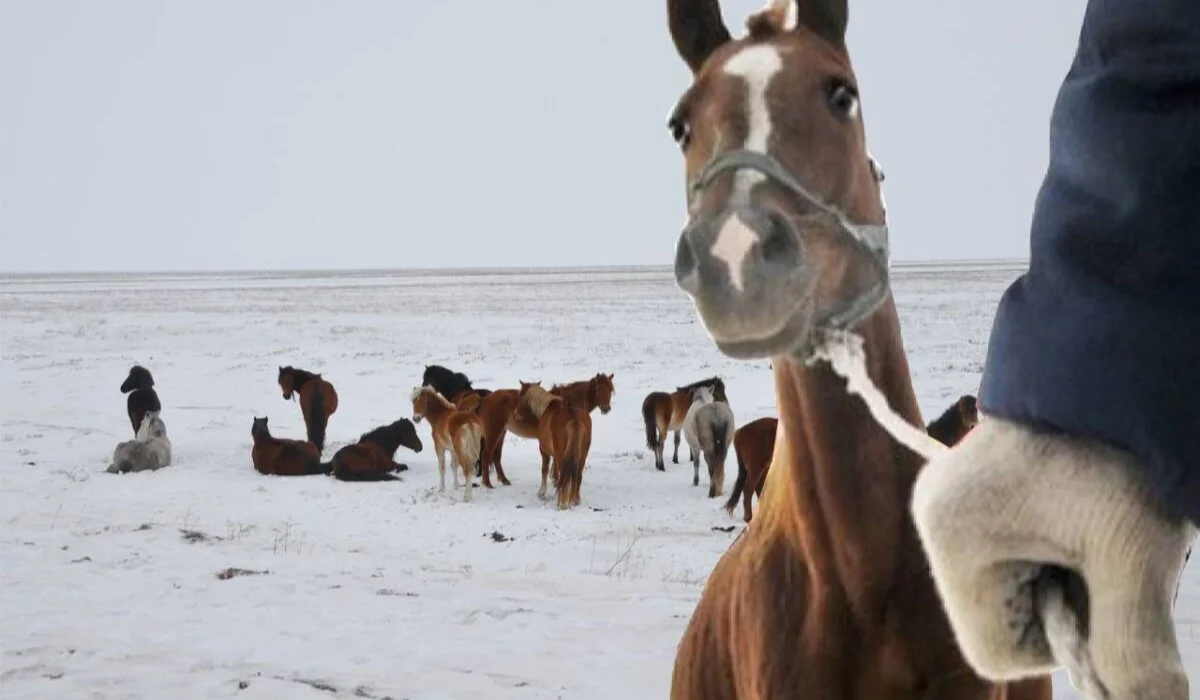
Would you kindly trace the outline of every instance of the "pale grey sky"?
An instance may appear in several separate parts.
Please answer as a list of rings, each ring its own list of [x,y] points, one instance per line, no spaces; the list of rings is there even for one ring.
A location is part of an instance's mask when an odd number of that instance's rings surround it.
[[[0,271],[182,270],[624,264],[670,264],[684,213],[680,160],[664,121],[689,76],[669,41],[664,0],[556,1],[297,0],[185,1],[133,0],[6,0],[0,4]],[[1029,218],[1046,163],[1049,110],[1075,46],[1085,0],[852,0],[849,44],[860,81],[870,149],[883,165],[895,260],[1026,257]],[[729,0],[722,5],[733,33],[762,0]]]

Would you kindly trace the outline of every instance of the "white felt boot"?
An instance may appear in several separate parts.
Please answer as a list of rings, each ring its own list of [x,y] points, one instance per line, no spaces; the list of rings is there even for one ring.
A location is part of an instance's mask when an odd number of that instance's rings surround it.
[[[964,656],[982,677],[998,681],[1041,675],[1066,665],[1075,686],[1096,700],[1188,700],[1188,683],[1179,654],[1171,612],[1174,591],[1195,529],[1187,521],[1166,516],[1139,480],[1139,463],[1126,453],[1064,436],[1040,433],[993,417],[981,423],[955,449],[947,451],[925,466],[915,484],[911,509],[938,590]],[[1081,581],[1075,590],[1063,580]]]

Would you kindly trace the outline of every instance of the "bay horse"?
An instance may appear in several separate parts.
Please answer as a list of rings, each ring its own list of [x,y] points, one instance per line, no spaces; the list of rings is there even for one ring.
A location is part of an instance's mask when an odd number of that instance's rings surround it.
[[[398,479],[392,473],[408,470],[408,465],[395,461],[395,453],[399,447],[404,446],[418,454],[424,449],[412,421],[402,418],[390,424],[378,427],[360,436],[357,443],[339,448],[330,462],[322,465],[323,469],[327,468],[334,478],[343,481],[387,481]]]
[[[135,437],[142,426],[144,415],[148,412],[161,412],[162,407],[154,385],[154,380],[149,370],[139,365],[134,365],[130,369],[126,378],[120,388],[121,393],[128,394],[127,401],[127,412]]]
[[[112,462],[106,471],[110,473],[122,473],[158,470],[171,464],[172,447],[165,426],[157,411],[148,411],[143,414],[142,422],[134,440],[119,443],[115,449]]]
[[[728,403],[715,401],[711,387],[699,387],[693,391],[694,400],[684,420],[683,431],[691,453],[694,470],[693,486],[699,486],[699,466],[702,455],[705,461],[710,479],[709,498],[715,498],[723,493],[724,475],[724,466],[728,450],[735,438],[735,420]]]
[[[338,409],[338,395],[333,385],[321,375],[290,366],[279,367],[278,382],[285,400],[292,400],[293,393],[298,394],[301,413],[305,422],[307,438],[321,453],[324,449],[326,434],[329,418]]]
[[[879,185],[867,155],[859,93],[846,44],[847,0],[775,0],[747,20],[747,35],[734,39],[724,24],[718,0],[667,0],[668,25],[676,51],[692,71],[692,81],[668,117],[668,128],[684,158],[688,220],[676,244],[675,275],[720,353],[739,360],[772,358],[779,425],[769,478],[756,517],[713,568],[677,650],[670,695],[673,700],[775,700],[804,697],[850,700],[971,700],[1052,697],[1049,677],[996,685],[978,676],[964,658],[946,618],[907,507],[922,458],[890,437],[826,361],[814,359],[828,332],[847,328],[863,339],[867,373],[893,409],[913,425],[922,425],[887,273],[887,241]]]
[[[642,410],[647,446],[655,454],[655,466],[660,471],[665,471],[663,454],[667,433],[674,430],[674,451],[672,463],[679,464],[678,454],[683,423],[692,402],[692,391],[697,388],[706,386],[712,388],[717,401],[728,403],[723,380],[714,376],[677,388],[672,393],[653,391],[644,398]]]
[[[739,428],[734,439],[734,448],[738,466],[738,474],[730,498],[723,507],[730,515],[739,497],[743,497],[744,521],[748,523],[752,518],[751,495],[761,496],[766,477],[769,470],[776,437],[777,419],[772,417],[764,417],[746,424]],[[975,397],[969,394],[961,397],[949,406],[940,417],[927,425],[928,434],[948,446],[954,446],[979,422]]]
[[[329,474],[329,465],[320,462],[320,452],[315,445],[308,441],[276,438],[270,434],[267,417],[254,417],[251,432],[253,443],[251,454],[254,469],[263,475],[290,476],[303,476]]]
[[[607,415],[611,409],[611,400],[615,394],[614,375],[600,372],[590,379],[563,384],[554,384],[549,390],[550,394],[562,397],[568,404],[586,411],[590,413],[598,408],[602,415]]]
[[[484,449],[483,425],[479,416],[474,413],[459,410],[445,397],[432,387],[420,386],[413,389],[411,394],[413,420],[418,423],[427,417],[430,424],[434,447],[438,462],[440,483],[439,492],[445,492],[446,452],[450,454],[455,489],[458,487],[458,474],[460,468],[465,479],[464,503],[472,500],[473,468]]]
[[[979,423],[979,417],[976,397],[968,394],[962,396],[953,403],[936,419],[927,425],[927,431],[929,435],[947,446],[954,446]]]
[[[542,459],[541,484],[538,493],[539,498],[545,499],[547,495],[547,472],[551,470],[558,509],[566,509],[579,504],[582,475],[591,444],[591,419],[588,411],[570,404],[562,397],[551,394],[542,387],[539,382],[522,382],[520,390],[521,402],[538,420],[537,436]]]

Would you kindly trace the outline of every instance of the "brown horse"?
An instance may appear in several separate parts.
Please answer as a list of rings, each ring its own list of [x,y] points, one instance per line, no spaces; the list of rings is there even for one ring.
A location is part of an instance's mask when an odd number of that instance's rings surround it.
[[[736,431],[733,443],[738,469],[738,474],[731,494],[724,507],[727,513],[731,514],[739,498],[743,498],[743,520],[747,523],[751,522],[752,516],[751,496],[756,495],[761,498],[763,486],[769,469],[776,438],[778,421],[775,417],[763,417],[750,422],[742,426]]]
[[[541,485],[537,495],[544,500],[547,494],[547,472],[552,468],[552,479],[555,486],[558,509],[567,509],[580,503],[580,491],[582,476],[591,443],[591,420],[589,412],[579,407],[571,405],[562,397],[553,395],[540,386],[540,382],[520,382],[521,405],[538,418],[537,436],[542,459]]]
[[[418,423],[428,417],[438,462],[440,483],[439,492],[445,492],[445,456],[449,451],[455,488],[458,488],[458,476],[460,468],[465,479],[464,503],[471,501],[474,467],[484,449],[483,424],[478,414],[457,410],[454,405],[432,387],[422,386],[414,388],[411,395],[413,418]]]
[[[323,464],[336,479],[344,481],[385,481],[398,479],[392,473],[408,470],[408,465],[395,461],[395,452],[402,445],[419,454],[423,448],[412,421],[402,418],[390,424],[382,426],[362,435],[357,443],[340,448],[329,463]]]
[[[278,382],[285,400],[291,400],[294,393],[299,395],[299,404],[305,424],[308,440],[323,453],[325,442],[326,430],[330,416],[338,409],[338,395],[332,384],[320,375],[290,366],[279,367]]]
[[[740,495],[743,499],[744,521],[748,523],[752,518],[752,495],[761,496],[766,477],[769,470],[776,437],[777,418],[764,417],[743,425],[735,435],[734,446],[739,472],[730,498],[725,505],[726,512],[731,513]],[[954,446],[979,422],[975,397],[965,394],[948,407],[941,416],[927,426],[928,434],[948,446]]]
[[[499,481],[504,485],[511,485],[499,461],[504,440],[515,412],[520,402],[519,390],[511,389],[499,389],[491,392],[481,399],[476,413],[483,422],[485,446],[480,462],[480,470],[485,488],[493,488],[490,478],[491,469],[494,465]],[[530,432],[517,434],[530,439],[536,439],[537,424],[535,419]],[[526,424],[522,423],[518,426],[523,430]]]
[[[674,431],[674,451],[672,463],[679,464],[678,454],[684,420],[692,402],[692,390],[701,387],[712,387],[715,400],[728,404],[724,382],[719,377],[712,377],[678,388],[673,392],[652,392],[644,399],[642,409],[647,447],[652,450],[655,456],[655,465],[658,470],[665,471],[663,452],[668,431]]]
[[[252,455],[252,464],[257,471],[265,475],[298,476],[329,474],[329,466],[320,463],[320,452],[311,442],[298,440],[274,438],[269,431],[267,417],[254,417],[251,432],[253,440]]]
[[[849,328],[863,340],[868,375],[910,425],[923,425],[912,384],[895,304],[887,282],[887,251],[880,189],[866,149],[859,94],[845,41],[847,0],[776,0],[747,21],[748,37],[732,39],[715,0],[667,0],[668,20],[675,47],[694,75],[667,123],[684,156],[689,220],[679,238],[675,263],[676,282],[690,296],[708,334],[722,353],[734,359],[772,358],[779,422],[771,470],[756,517],[713,569],[677,651],[671,690],[673,700],[773,700],[802,697],[860,700],[1051,698],[1048,677],[1010,685],[987,683],[966,663],[946,618],[907,507],[922,458],[891,438],[825,360],[809,362],[833,329]]]
[[[611,401],[615,391],[612,374],[598,373],[589,380],[578,381],[566,384],[554,384],[548,392],[553,395],[562,397],[570,405],[582,409],[590,413],[598,408],[602,415],[607,415],[611,409]]]
[[[927,431],[929,435],[947,446],[954,446],[972,430],[979,422],[979,417],[976,397],[968,394],[962,396],[952,404],[936,419],[927,426]]]

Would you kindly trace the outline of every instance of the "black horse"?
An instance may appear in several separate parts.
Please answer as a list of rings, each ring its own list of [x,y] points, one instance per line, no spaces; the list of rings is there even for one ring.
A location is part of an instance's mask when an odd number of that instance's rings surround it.
[[[152,411],[161,411],[161,404],[158,396],[154,388],[154,381],[150,371],[139,365],[134,365],[129,371],[127,378],[120,387],[121,393],[128,393],[127,404],[127,413],[132,425],[135,437],[140,426],[145,413]]]

